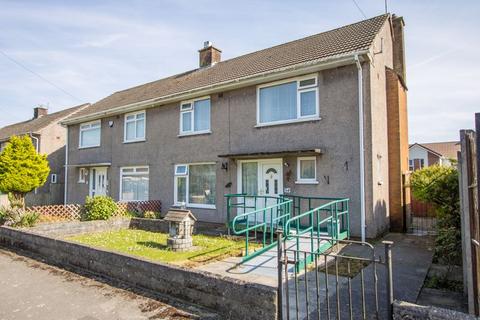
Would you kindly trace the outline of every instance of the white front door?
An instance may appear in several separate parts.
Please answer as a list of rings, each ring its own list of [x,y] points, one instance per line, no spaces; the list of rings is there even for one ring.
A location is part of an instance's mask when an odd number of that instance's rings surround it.
[[[107,188],[108,184],[107,175],[107,168],[105,167],[95,167],[90,169],[89,190],[89,196],[104,195],[102,196],[107,195]]]
[[[277,197],[282,193],[283,187],[283,182],[282,159],[269,159],[265,160],[249,160],[241,161],[239,165],[238,180],[238,192],[250,195],[254,195],[270,197]],[[247,198],[245,202],[246,206],[245,212],[253,211],[255,206],[256,210],[274,205],[278,202],[275,198]],[[265,214],[265,220],[269,221],[271,213],[276,213],[276,210],[268,210]],[[258,221],[263,221],[263,212],[260,212],[255,219]],[[244,213],[239,211],[238,213]]]
[[[276,161],[274,162],[265,162],[261,163],[261,174],[259,184],[259,194],[265,196],[278,197],[281,193],[283,182],[281,174],[282,169],[281,162]]]

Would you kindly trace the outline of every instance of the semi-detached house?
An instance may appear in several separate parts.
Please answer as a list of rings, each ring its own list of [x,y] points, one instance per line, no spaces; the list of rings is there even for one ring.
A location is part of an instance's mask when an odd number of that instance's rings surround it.
[[[221,62],[221,51],[208,41],[199,52],[199,68],[112,94],[63,122],[68,128],[66,203],[82,203],[88,195],[108,195],[119,201],[161,200],[164,208],[185,203],[200,221],[226,223],[225,193],[242,193],[266,195],[293,194],[350,198],[351,231],[353,235],[373,237],[388,229],[393,208],[389,208],[389,197],[401,197],[401,174],[408,169],[408,146],[406,125],[398,119],[406,118],[405,73],[402,18],[386,14],[336,29],[227,60]],[[400,212],[405,204],[401,202],[396,210]],[[390,180],[399,185],[389,186]]]

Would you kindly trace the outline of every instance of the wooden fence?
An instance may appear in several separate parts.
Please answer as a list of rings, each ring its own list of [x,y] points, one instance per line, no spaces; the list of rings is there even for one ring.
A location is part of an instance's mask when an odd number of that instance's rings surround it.
[[[67,221],[80,220],[83,206],[79,204],[69,204],[65,205],[55,205],[33,206],[26,208],[27,211],[39,213],[41,222]],[[127,216],[129,212],[136,213],[141,213],[147,211],[161,212],[161,200],[148,200],[150,201],[122,202],[117,202],[118,209],[114,214],[115,217]]]

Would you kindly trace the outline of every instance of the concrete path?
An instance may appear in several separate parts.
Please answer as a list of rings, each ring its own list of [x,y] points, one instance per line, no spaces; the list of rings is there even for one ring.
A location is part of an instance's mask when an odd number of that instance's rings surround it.
[[[101,279],[95,280],[24,257],[0,248],[0,320],[21,320],[25,319],[48,320],[66,320],[75,319],[82,320],[161,319],[214,319],[218,317],[210,312],[188,304],[177,301],[167,300],[169,304],[158,301],[160,297],[146,292],[134,291],[130,288],[122,289],[108,285]]]
[[[213,263],[207,265],[199,266],[198,269],[207,271],[251,282],[259,283],[271,286],[277,287],[278,278],[277,267],[278,262],[277,257],[277,247],[275,247],[248,261],[241,263],[241,258],[236,257]],[[311,244],[309,239],[305,238],[301,238],[299,242],[300,250],[311,251]],[[288,248],[296,248],[296,243],[293,239],[286,242]],[[294,259],[292,252],[288,252],[290,260]],[[312,248],[317,249],[317,245],[315,242]],[[289,272],[292,272],[293,265],[289,267]],[[324,243],[327,241],[322,241],[320,245]]]
[[[380,241],[387,240],[395,242],[392,248],[393,262],[393,282],[395,299],[415,303],[422,287],[433,257],[433,239],[429,237],[422,237],[404,234],[389,234],[374,244],[376,257],[384,260],[384,246]],[[298,319],[304,319],[308,311],[311,319],[318,319],[318,313],[317,302],[320,307],[322,320],[327,318],[327,295],[330,306],[330,315],[333,319],[336,315],[337,293],[337,278],[330,273],[326,278],[323,268],[324,261],[318,261],[318,265],[321,272],[315,273],[315,268],[309,266],[308,273],[300,272],[297,276],[297,295],[295,295],[295,281],[293,269],[289,267],[288,293],[289,311],[292,319],[296,319],[296,302],[298,296]],[[241,258],[233,258],[200,267],[204,270],[248,281],[260,283],[277,287],[277,260],[276,247],[266,253],[243,264],[239,264]],[[376,301],[378,301],[380,319],[386,317],[387,300],[386,295],[386,273],[384,265],[371,263],[363,269],[366,315],[367,319],[375,317]],[[352,311],[354,319],[360,318],[362,311],[362,297],[361,274],[359,270],[350,280],[350,288],[352,292]],[[348,318],[350,310],[349,289],[349,282],[348,277],[339,276],[338,281],[338,298],[342,318]],[[372,253],[366,246],[351,245],[340,248],[340,254],[357,257],[367,257]],[[375,297],[374,283],[374,268],[377,268],[377,297]],[[287,299],[284,299],[284,307],[286,311]],[[331,264],[332,258],[328,258],[327,264]],[[317,295],[317,280],[319,290]],[[307,311],[307,299],[309,304]],[[286,291],[283,296],[287,296]]]

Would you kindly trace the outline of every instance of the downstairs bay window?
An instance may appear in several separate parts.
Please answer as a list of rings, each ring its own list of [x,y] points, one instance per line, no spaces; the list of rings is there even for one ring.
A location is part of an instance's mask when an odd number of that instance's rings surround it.
[[[147,201],[149,196],[149,167],[125,167],[120,169],[120,201]]]
[[[277,124],[317,119],[319,116],[319,111],[317,75],[310,75],[259,86],[257,93],[257,125],[261,126],[264,125]]]
[[[174,201],[176,205],[180,205],[184,204],[188,207],[208,208],[215,209],[216,197],[216,165],[213,163],[208,163],[204,164],[180,164],[175,166],[174,195]]]

